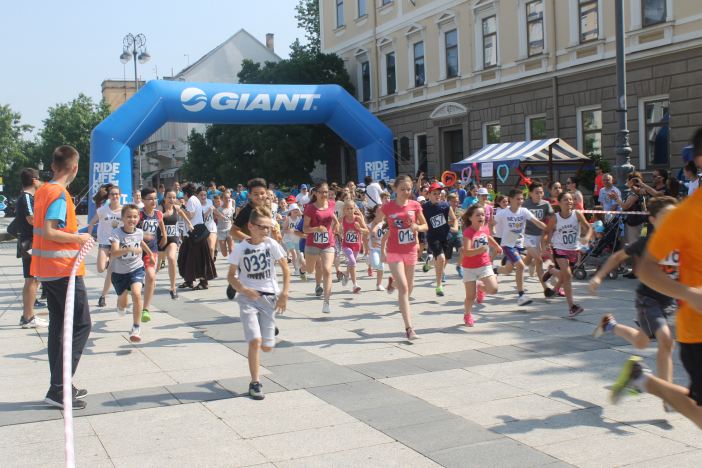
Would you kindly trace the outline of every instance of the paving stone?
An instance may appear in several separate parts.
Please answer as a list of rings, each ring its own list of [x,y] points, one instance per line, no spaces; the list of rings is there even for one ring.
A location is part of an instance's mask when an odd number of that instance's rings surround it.
[[[422,356],[414,358],[406,358],[406,362],[417,366],[425,370],[430,372],[447,370],[459,368],[464,366],[457,365],[455,360],[446,357],[442,355],[430,355],[428,356]]]
[[[0,403],[0,426],[6,426],[58,419],[63,418],[60,410],[50,407],[42,401],[30,401],[26,402],[14,402]]]
[[[484,352],[481,350],[466,350],[462,351],[447,353],[440,355],[448,359],[457,361],[463,368],[479,365],[493,364],[506,361],[509,359]]]
[[[427,370],[414,363],[410,362],[410,359],[402,359],[353,365],[349,367],[363,374],[375,379],[379,379],[425,373]]]
[[[237,378],[218,379],[217,384],[228,391],[231,395],[239,397],[244,396],[248,396],[248,388],[251,381],[250,377],[241,377]],[[271,380],[265,376],[261,376],[260,380],[263,386],[264,393],[268,394],[287,391],[288,390],[277,383]]]
[[[343,366],[336,365],[328,361],[323,360],[278,366],[272,366],[268,369],[273,373],[268,378],[289,389],[317,387],[362,380],[369,380],[367,376]]]
[[[120,391],[118,392],[112,392],[114,398],[123,411],[128,411],[158,407],[176,405],[180,404],[179,400],[164,387],[152,387],[141,389]]]
[[[439,467],[436,463],[413,450],[397,442],[353,449],[296,459],[288,461],[276,462],[277,468],[325,468],[329,467],[340,468],[376,467],[381,468],[406,468]]]
[[[504,346],[497,346],[482,348],[480,348],[480,352],[501,358],[507,361],[515,361],[537,357],[537,354],[532,351],[521,346],[506,345]]]
[[[89,394],[84,398],[87,405],[85,409],[72,412],[75,418],[93,415],[117,412],[122,410],[122,408],[115,399],[113,393],[101,393],[97,394]]]
[[[487,466],[520,467],[520,468],[542,466],[558,462],[558,460],[537,450],[510,439],[502,438],[503,439],[486,441],[429,453],[428,457],[445,467],[475,467],[482,468]]]
[[[311,388],[308,391],[323,400],[347,412],[360,410],[377,408],[389,405],[406,404],[409,406],[416,404],[421,400],[376,381],[365,381]]]
[[[321,361],[323,358],[304,349],[292,347],[285,347],[285,342],[279,343],[273,351],[266,353],[262,353],[261,358],[261,365],[265,367],[294,364],[317,361]]]
[[[387,405],[375,408],[347,411],[350,415],[381,431],[385,431],[386,429],[407,426],[445,419],[449,419],[455,416],[450,413],[426,402],[418,400],[414,402],[396,405]]]
[[[385,433],[402,443],[426,455],[446,449],[464,446],[468,440],[474,443],[498,439],[503,439],[501,435],[483,428],[460,417],[455,416],[448,418],[419,424],[385,429]]]
[[[234,396],[233,394],[223,387],[217,382],[210,381],[208,382],[190,383],[186,383],[171,385],[165,387],[171,394],[177,398],[180,403],[187,403],[209,401],[230,398]]]

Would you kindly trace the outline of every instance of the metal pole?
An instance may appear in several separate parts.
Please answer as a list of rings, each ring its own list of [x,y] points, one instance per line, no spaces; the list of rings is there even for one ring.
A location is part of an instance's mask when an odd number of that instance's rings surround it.
[[[624,32],[624,21],[623,0],[615,0],[616,49],[617,106],[618,130],[616,137],[616,162],[615,171],[617,182],[620,188],[624,186],[626,177],[629,173],[633,172],[634,168],[630,161],[630,155],[632,151],[629,140],[629,131],[627,125],[626,71]]]

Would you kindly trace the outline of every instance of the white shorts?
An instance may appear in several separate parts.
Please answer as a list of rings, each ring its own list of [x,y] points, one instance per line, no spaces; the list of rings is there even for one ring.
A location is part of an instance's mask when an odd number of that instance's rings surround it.
[[[240,307],[240,318],[244,331],[245,339],[247,343],[255,339],[262,338],[262,345],[271,348],[275,346],[275,307],[277,298],[273,295],[262,295],[258,300],[253,301],[244,294],[237,294],[236,299]]]
[[[225,241],[230,238],[231,238],[231,235],[229,230],[218,230],[217,233],[217,240],[220,241]]]
[[[495,276],[492,265],[487,265],[482,267],[476,268],[462,268],[463,276],[463,282],[474,282],[486,277]]]
[[[529,248],[533,248],[540,249],[541,247],[541,242],[542,236],[540,235],[525,235],[524,238],[524,247],[528,249]]]

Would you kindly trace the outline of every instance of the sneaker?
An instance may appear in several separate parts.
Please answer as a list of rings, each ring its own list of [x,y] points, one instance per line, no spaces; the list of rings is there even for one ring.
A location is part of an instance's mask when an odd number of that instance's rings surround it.
[[[476,300],[478,304],[482,304],[485,300],[486,296],[486,293],[482,290],[479,288],[477,289]]]
[[[557,295],[560,297],[564,297],[566,296],[565,292],[563,288],[559,288],[557,292]]]
[[[378,284],[376,287],[376,290],[379,291],[386,291],[386,289],[382,284]]]
[[[228,285],[226,291],[226,295],[229,300],[233,300],[235,298],[236,294],[236,290],[230,285]]]
[[[249,386],[249,395],[252,399],[257,400],[262,400],[266,397],[265,396],[262,389],[262,384],[259,382],[251,382]]]
[[[392,277],[389,277],[388,280],[388,284],[386,290],[388,294],[392,294],[394,292],[395,288],[393,284],[393,280],[394,281]]]
[[[321,297],[324,291],[322,286],[321,285],[317,285],[315,288],[315,296],[320,297]]]
[[[343,279],[344,275],[341,271],[337,271],[336,274],[336,282],[341,282]]]
[[[50,390],[47,393],[44,402],[51,406],[61,409],[65,408],[64,407],[63,402],[63,392],[61,387],[57,387],[51,386]],[[83,409],[87,406],[86,402],[75,397],[72,400],[72,408],[75,410],[79,410]],[[85,394],[87,395],[87,391]]]
[[[166,265],[165,260],[162,260],[160,264],[159,269],[164,269]]]
[[[168,292],[170,292],[170,296],[172,300],[175,300],[179,299],[179,298],[178,294],[176,290],[172,290]]]
[[[48,327],[49,324],[48,321],[35,315],[31,319],[27,320],[22,316],[20,319],[19,325],[24,329],[32,329],[42,327]]]
[[[369,266],[367,271],[368,273],[368,277],[373,277],[374,273],[374,272],[371,266]]]
[[[523,294],[518,297],[517,302],[518,306],[525,306],[531,303],[533,301],[525,294]]]
[[[42,302],[37,299],[35,299],[33,307],[36,308],[41,308],[46,307],[46,303]]]
[[[97,305],[97,307],[105,307],[106,305],[106,300],[105,296],[100,296]]]
[[[544,297],[548,299],[551,298],[553,298],[556,294],[555,290],[549,287],[548,286],[545,290],[544,288]]]
[[[301,281],[306,282],[307,280],[307,275],[306,273],[301,271],[300,273],[300,277]]]
[[[460,279],[462,279],[464,278],[463,274],[463,270],[461,266],[460,265],[456,265],[456,270],[458,275]]]
[[[438,287],[436,287],[435,290],[436,296],[441,297],[445,296],[444,295],[444,291],[442,287],[440,286]]]
[[[610,314],[604,314],[601,318],[598,324],[592,334],[593,338],[599,338],[605,334],[607,326],[614,317]]]
[[[357,286],[354,286],[353,289],[353,294],[359,294],[361,291],[361,287]]]
[[[576,304],[572,304],[574,305],[569,309],[569,318],[573,318],[578,315],[584,311],[584,308]]]
[[[405,334],[408,341],[413,341],[419,338],[419,337],[412,327],[408,327],[405,331]]]
[[[431,264],[430,266],[428,262],[425,262],[422,268],[423,272],[428,272],[431,268]]]
[[[73,398],[81,399],[84,398],[88,395],[88,391],[85,389],[80,389],[74,386],[72,386]]]
[[[464,324],[468,327],[473,327],[474,325],[474,319],[471,313],[466,315],[464,315]]]
[[[127,309],[125,308],[119,308],[118,306],[117,310],[118,316],[123,317],[126,315]]]
[[[633,382],[640,377],[646,368],[642,362],[642,358],[638,356],[631,356],[625,363],[616,381],[611,388],[610,397],[610,401],[615,404],[619,402],[622,396],[626,393],[634,395],[641,393],[641,389],[637,387]]]
[[[133,325],[129,338],[131,342],[135,343],[139,343],[141,340],[140,332],[141,334],[140,326],[137,325]]]
[[[149,313],[148,309],[144,309],[142,310],[141,321],[145,323],[146,323],[150,321],[151,319],[150,313]]]
[[[348,283],[349,279],[348,275],[344,274],[342,274],[341,281],[342,286],[345,287]]]
[[[329,302],[325,301],[323,304],[322,311],[322,313],[326,314],[330,314],[331,312],[330,306]]]

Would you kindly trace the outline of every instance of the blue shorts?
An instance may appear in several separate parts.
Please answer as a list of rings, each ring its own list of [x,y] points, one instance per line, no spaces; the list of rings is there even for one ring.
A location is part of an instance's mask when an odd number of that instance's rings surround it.
[[[145,271],[144,267],[141,267],[129,273],[122,274],[113,272],[111,275],[111,282],[117,295],[121,295],[125,291],[131,291],[131,285],[137,283],[144,284],[145,276]]]
[[[304,238],[299,241],[299,249],[301,253],[305,253],[306,243],[306,239]]]
[[[514,264],[518,263],[521,259],[521,251],[522,249],[515,247],[501,246],[503,253],[504,257],[506,258],[508,262]]]

